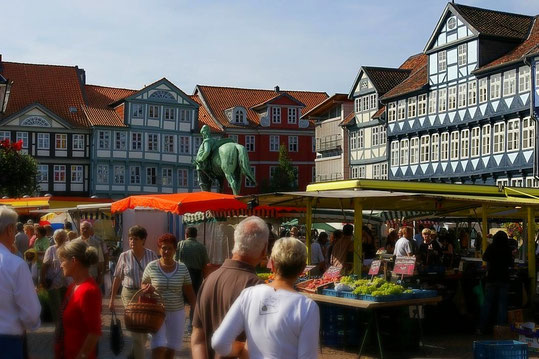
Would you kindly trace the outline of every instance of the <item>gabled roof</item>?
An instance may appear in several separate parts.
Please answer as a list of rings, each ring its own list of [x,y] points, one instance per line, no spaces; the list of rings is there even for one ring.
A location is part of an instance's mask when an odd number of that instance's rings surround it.
[[[345,119],[339,124],[342,126],[346,126],[352,124],[355,119],[355,113],[353,110],[349,115],[345,117]]]
[[[257,111],[262,109],[268,105],[274,103],[275,103],[279,100],[289,100],[289,102],[293,103],[298,106],[305,107],[305,106],[302,102],[288,94],[289,93],[283,93],[279,92],[278,94],[271,98],[259,104],[257,104],[251,107],[253,110]]]
[[[415,66],[408,78],[399,84],[382,96],[381,100],[385,100],[412,92],[417,91],[428,85],[427,55],[421,54],[421,56],[413,60]]]
[[[111,104],[116,103],[137,92],[136,90],[108,87],[93,85],[86,85],[85,89],[87,101],[87,106],[85,106],[85,112],[92,126],[102,126],[125,127],[124,119],[119,115]],[[124,106],[123,104],[118,106]]]
[[[539,15],[535,17],[534,24],[527,39],[505,55],[489,63],[474,71],[474,73],[480,73],[491,70],[517,62],[522,62],[526,57],[539,54]]]
[[[533,17],[525,15],[504,12],[451,3],[448,3],[424,49],[425,53],[432,48],[440,29],[450,12],[458,17],[464,23],[468,26],[472,33],[476,36],[494,38],[509,41],[522,41],[527,37],[533,21]]]
[[[212,119],[210,114],[206,109],[198,95],[192,95],[189,97],[199,105],[198,116],[198,121],[197,121],[199,131],[203,125],[208,125],[212,132],[223,132],[223,129],[216,124]]]
[[[376,67],[364,66],[362,68],[371,81],[380,96],[384,94],[390,90],[408,77],[411,71],[406,69],[400,69],[388,68]]]
[[[259,116],[251,107],[262,104],[269,100],[273,99],[281,93],[285,93],[304,104],[303,112],[307,112],[323,101],[328,97],[327,93],[323,92],[293,91],[281,91],[254,89],[224,87],[197,85],[194,95],[199,96],[201,102],[206,108],[208,114],[218,127],[241,128],[246,126],[237,125],[230,123],[224,111],[239,106],[244,107],[247,112],[247,117],[248,125],[254,127],[258,126],[260,120]]]
[[[175,91],[179,93],[185,99],[189,102],[194,106],[198,106],[198,104],[194,101],[193,100],[190,95],[188,95],[165,77],[164,77],[160,79],[149,85],[148,85],[141,89],[136,91],[135,92],[124,99],[119,100],[119,101],[135,99],[137,95],[153,87],[155,87],[163,83],[170,87]],[[117,103],[113,104],[116,105]]]
[[[463,17],[465,21],[478,31],[483,36],[496,37],[508,39],[524,40],[528,36],[534,17],[530,16],[485,9],[458,4],[450,4],[448,5],[452,7]]]
[[[44,65],[38,64],[28,64],[2,61],[1,72],[2,76],[13,82],[9,99],[4,116],[8,117],[17,113],[34,103],[39,103],[58,116],[77,128],[89,128],[89,123],[83,109],[85,105],[81,78],[82,70],[75,66]]]
[[[310,117],[316,117],[321,115],[327,111],[333,106],[344,102],[352,103],[353,101],[349,99],[347,95],[339,93],[333,95],[317,105],[309,111],[304,113],[301,117],[306,119]]]

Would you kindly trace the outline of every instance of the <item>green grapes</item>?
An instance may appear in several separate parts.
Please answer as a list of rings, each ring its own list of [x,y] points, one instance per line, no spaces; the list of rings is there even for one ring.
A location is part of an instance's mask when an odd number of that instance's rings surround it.
[[[355,288],[353,293],[357,295],[371,295],[377,297],[382,296],[395,295],[399,295],[405,293],[411,293],[411,290],[406,290],[403,286],[388,282],[381,278],[377,278],[372,281],[366,280],[358,280],[354,282]]]

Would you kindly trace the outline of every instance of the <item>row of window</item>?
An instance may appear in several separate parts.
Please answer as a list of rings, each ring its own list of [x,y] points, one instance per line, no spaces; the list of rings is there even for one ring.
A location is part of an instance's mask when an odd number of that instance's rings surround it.
[[[130,132],[130,141],[129,150],[136,151],[140,151],[144,148],[146,151],[155,152],[187,154],[190,154],[191,140],[191,136],[161,135],[157,133],[145,133],[145,141],[143,140],[143,132]],[[98,136],[97,147],[100,150],[122,150],[124,151],[128,149],[127,142],[128,133],[123,131],[117,131],[113,132],[113,138],[111,138],[111,131],[98,131],[97,138]],[[201,137],[193,137],[193,152],[196,153],[202,141]],[[144,141],[146,146],[143,146]]]
[[[371,128],[371,147],[385,145],[387,141],[386,131],[386,127],[382,125]],[[361,149],[365,148],[365,129],[360,129],[350,133],[350,149],[353,150]]]
[[[499,185],[515,187],[516,187],[539,188],[539,181],[533,177],[528,177],[524,178],[511,178],[510,180],[506,178],[496,180],[496,184]]]
[[[68,166],[64,165],[53,165],[53,183],[66,183],[67,170]],[[70,179],[71,183],[83,183],[84,175],[84,169],[82,165],[70,165]],[[39,183],[49,183],[49,165],[39,164],[38,167],[38,172],[37,179]]]
[[[141,185],[142,183],[141,166],[128,166],[128,173],[126,173],[126,166],[120,165],[115,165],[111,167],[113,171],[112,184],[117,185],[123,185],[127,184],[136,185]],[[173,168],[161,168],[161,172],[159,177],[157,167],[145,167],[145,185],[152,185],[173,186]],[[96,184],[110,184],[109,170],[110,166],[108,165],[101,165],[97,164],[97,171]],[[185,168],[181,168],[177,170],[177,187],[188,187],[188,182],[189,170]],[[198,180],[195,173],[194,183],[196,184]]]
[[[487,93],[490,92],[490,99],[495,100],[500,98],[503,90],[503,96],[512,96],[516,94],[517,85],[516,80],[516,70],[511,70],[503,73],[503,87],[502,86],[502,74],[491,75],[489,79],[484,78],[437,90],[431,91],[427,94],[412,97],[394,102],[388,104],[388,122],[410,118],[443,112],[476,105],[479,96],[479,103],[483,103],[487,101]],[[518,75],[518,92],[521,93],[529,92],[531,87],[530,76],[530,69],[527,65],[519,68]],[[476,84],[479,80],[479,86]]]
[[[376,110],[378,107],[377,95],[378,94],[375,93],[367,95],[355,98],[355,112],[358,113],[363,111]]]
[[[533,149],[535,142],[535,124],[529,117],[522,120],[518,119],[510,120],[506,123],[502,122],[495,123],[491,132],[491,124],[458,131],[438,133],[391,142],[391,166],[395,166],[431,162],[464,159],[501,153],[523,149]]]
[[[378,164],[372,164],[372,179],[388,179],[388,167],[387,163],[382,163]],[[354,179],[367,178],[366,167],[367,166],[363,165],[361,166],[352,166],[351,171],[352,169],[352,178]]]
[[[457,62],[459,67],[467,66],[467,53],[468,49],[467,42],[458,46],[457,51]],[[442,72],[447,70],[447,50],[442,50],[437,53],[437,60],[438,60],[437,64],[438,72]]]
[[[37,133],[37,149],[41,149],[50,150],[51,133]],[[68,134],[54,134],[54,142],[56,150],[67,150],[68,146]],[[73,150],[84,150],[85,142],[84,135],[80,134],[73,134],[72,137],[72,146],[71,146]],[[22,141],[22,147],[27,149],[29,145],[29,132],[22,132],[16,131],[16,141]],[[0,131],[0,140],[9,139],[11,140],[11,131]]]
[[[245,135],[245,147],[248,152],[256,152],[256,135]],[[288,152],[299,152],[299,143],[298,136],[288,136]],[[271,135],[269,143],[269,152],[278,152],[280,145],[280,135]],[[238,135],[228,135],[228,137],[232,139],[238,144]],[[313,152],[315,151],[313,148]],[[314,144],[314,137],[313,142]]]
[[[144,118],[145,113],[145,109],[147,109],[148,117],[150,119],[160,119],[162,110],[164,120],[176,120],[177,117],[180,122],[188,122],[190,123],[193,117],[193,109],[179,109],[172,107],[162,107],[158,105],[153,105],[139,104],[135,103],[131,105],[133,118]]]
[[[290,124],[297,124],[298,119],[299,115],[299,108],[289,107],[287,109],[287,123]],[[276,124],[280,124],[281,122],[281,107],[271,107],[271,122]]]

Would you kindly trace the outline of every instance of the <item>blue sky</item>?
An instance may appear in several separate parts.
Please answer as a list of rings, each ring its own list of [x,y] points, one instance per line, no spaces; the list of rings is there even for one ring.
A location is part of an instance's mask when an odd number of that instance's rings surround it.
[[[268,88],[278,85],[283,89],[325,91],[329,93],[348,92],[360,66],[398,66],[410,55],[421,52],[447,2],[438,0],[386,0],[380,1],[358,0],[246,0],[242,1],[224,0],[156,0],[150,1],[98,0],[88,1],[66,0],[30,1],[8,1],[2,5],[2,27],[3,33],[0,50],[4,61],[72,65],[86,69],[88,83],[138,89],[165,76],[186,92],[191,94],[196,84],[239,87]],[[463,4],[531,15],[539,14],[539,0],[468,0]]]

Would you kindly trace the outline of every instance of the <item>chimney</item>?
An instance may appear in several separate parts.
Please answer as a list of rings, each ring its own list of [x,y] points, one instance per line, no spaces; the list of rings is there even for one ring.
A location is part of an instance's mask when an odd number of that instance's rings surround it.
[[[275,86],[274,89],[275,92],[279,93],[280,91],[280,90],[279,86]]]

